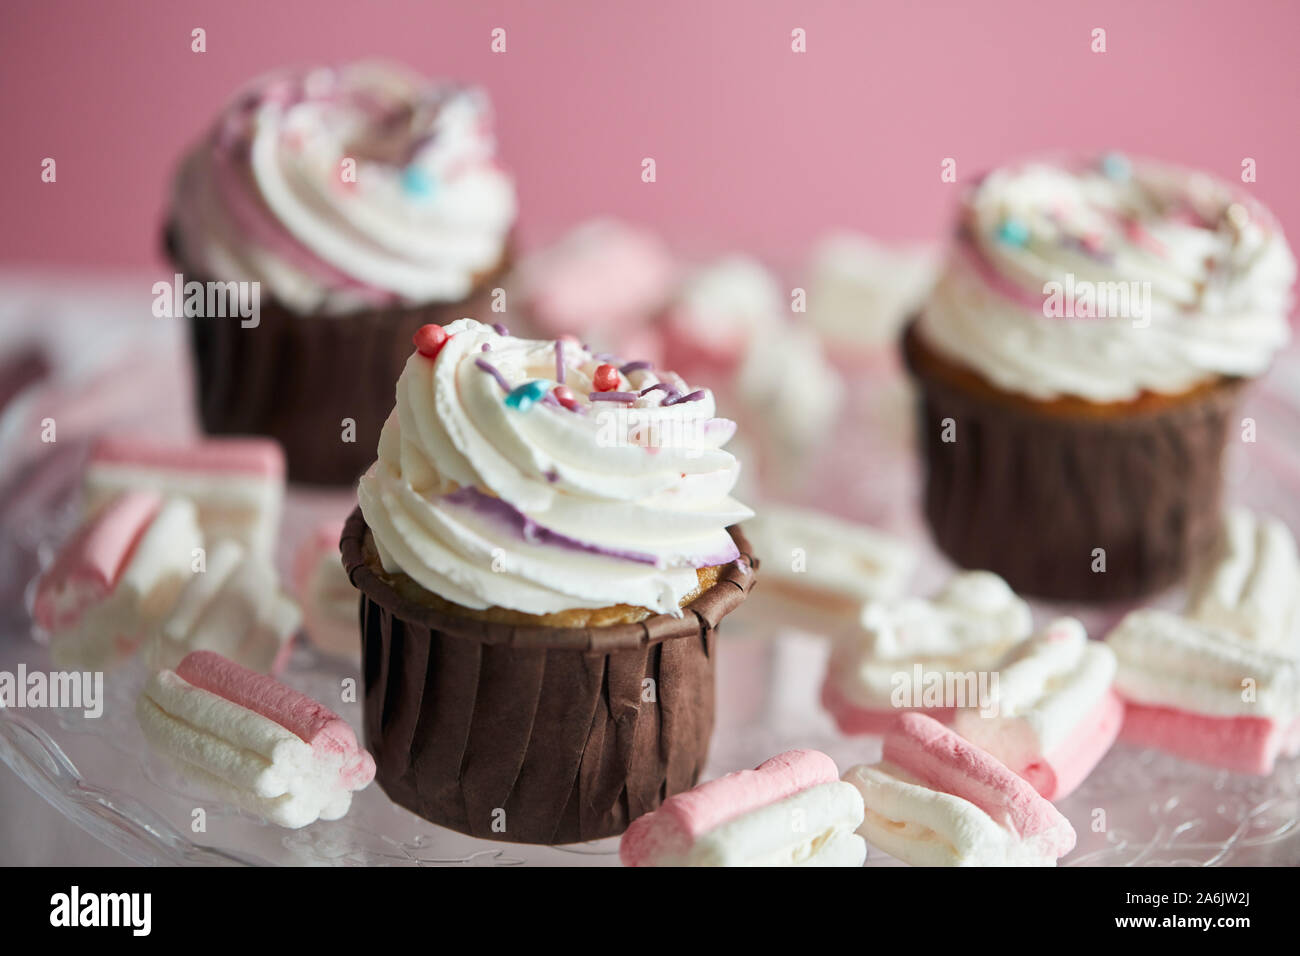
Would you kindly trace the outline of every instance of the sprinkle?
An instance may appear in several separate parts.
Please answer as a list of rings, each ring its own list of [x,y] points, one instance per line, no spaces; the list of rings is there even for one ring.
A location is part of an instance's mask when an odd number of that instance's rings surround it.
[[[508,328],[504,324],[498,323],[493,323],[491,326],[496,333],[504,337],[510,335]]]
[[[615,365],[620,364],[618,357],[610,353],[592,353],[593,357],[594,358],[603,363],[611,363]]]
[[[483,343],[481,347],[481,352],[487,352],[491,351],[491,347],[490,343]]]
[[[410,196],[421,199],[428,199],[434,193],[434,181],[425,170],[418,166],[411,165],[404,168],[401,177],[401,183],[403,191]]]
[[[1023,246],[1027,243],[1030,234],[1026,225],[1015,219],[1007,219],[1002,222],[997,231],[998,240],[1008,245]]]
[[[662,389],[668,392],[673,391],[672,387],[663,382],[659,382],[642,389],[638,392],[638,396],[642,397],[654,391]]]
[[[1109,178],[1116,181],[1127,181],[1131,175],[1131,164],[1127,157],[1117,152],[1111,152],[1102,156],[1100,162],[1101,171]]]
[[[1101,252],[1103,248],[1103,241],[1100,235],[1093,233],[1086,233],[1081,238],[1080,243],[1085,250],[1091,254],[1095,255]]]
[[[629,403],[634,402],[637,397],[636,393],[621,391],[607,391],[603,392],[591,392],[588,397],[592,401],[616,401]]]
[[[545,471],[545,477],[548,482],[553,483],[558,481],[560,477],[557,471],[553,468]]]
[[[628,375],[632,372],[636,371],[649,370],[654,367],[650,361],[639,360],[625,364],[618,369],[624,375]]]
[[[660,404],[665,406],[700,400],[706,395],[706,390],[696,390],[684,396],[676,396],[666,397]]]
[[[522,412],[527,412],[535,404],[543,399],[549,392],[551,388],[551,383],[545,380],[533,380],[518,386],[509,392],[504,401],[508,407],[515,408]]]
[[[563,339],[557,339],[555,344],[556,381],[562,385],[565,381],[566,371],[564,357],[564,343]]]
[[[571,388],[566,385],[560,384],[555,387],[551,393],[561,406],[571,411],[575,411],[579,408],[576,398]]]
[[[417,329],[412,338],[413,343],[420,355],[434,360],[451,337],[442,326],[435,324],[426,324]]]
[[[482,358],[478,358],[474,361],[478,368],[492,375],[505,393],[509,394],[513,390],[504,377],[496,367]]]
[[[598,366],[593,376],[593,386],[597,392],[609,392],[617,389],[620,383],[618,370],[614,365],[606,363]]]

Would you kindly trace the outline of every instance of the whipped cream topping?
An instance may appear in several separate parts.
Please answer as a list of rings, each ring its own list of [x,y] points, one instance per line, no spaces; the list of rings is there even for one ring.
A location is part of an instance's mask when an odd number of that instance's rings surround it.
[[[364,62],[341,67],[275,74],[258,80],[226,106],[209,135],[186,156],[174,186],[172,227],[183,263],[215,280],[259,281],[279,302],[299,312],[342,313],[370,306],[455,301],[470,293],[476,275],[489,271],[500,262],[517,207],[512,179],[496,165],[490,106],[482,91],[448,84],[431,84],[392,65]]]
[[[965,197],[957,240],[939,282],[922,313],[919,329],[926,342],[943,356],[975,370],[997,387],[1041,400],[1070,396],[1098,402],[1131,400],[1143,392],[1178,393],[1217,376],[1259,376],[1289,338],[1288,315],[1297,267],[1280,227],[1260,204],[1203,174],[1149,163],[1133,164],[1113,154],[1096,165],[1033,163],[994,171]]]
[[[740,465],[723,447],[735,431],[734,423],[716,417],[712,392],[692,388],[675,375],[593,354],[572,339],[524,341],[467,318],[446,326],[449,337],[433,360],[416,351],[398,380],[396,406],[382,430],[377,460],[359,482],[359,501],[386,571],[400,571],[444,599],[468,608],[503,607],[534,614],[626,604],[680,616],[680,602],[698,587],[697,568],[728,563],[739,555],[726,527],[753,515],[730,496]],[[602,392],[595,386],[601,365],[618,365],[616,387]]]

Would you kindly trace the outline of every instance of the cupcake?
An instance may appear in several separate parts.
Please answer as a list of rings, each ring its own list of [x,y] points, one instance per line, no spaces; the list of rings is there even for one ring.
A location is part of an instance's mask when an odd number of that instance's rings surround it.
[[[180,289],[202,292],[203,305],[185,305],[197,367],[197,397],[202,426],[211,434],[248,433],[271,435],[285,447],[292,481],[349,484],[368,466],[413,334],[422,325],[490,313],[492,291],[505,271],[516,208],[513,180],[496,164],[490,107],[482,91],[448,84],[431,84],[390,65],[362,63],[343,67],[280,73],[258,80],[232,100],[200,143],[184,159],[176,178],[165,238]]]
[[[744,536],[733,525],[753,514],[729,496],[740,466],[723,448],[735,426],[715,416],[713,394],[640,362],[612,363],[567,340],[529,341],[466,318],[422,331],[397,385],[397,404],[382,430],[377,459],[359,482],[359,506],[345,526],[341,546],[350,579],[360,592],[366,739],[378,763],[378,782],[393,800],[435,823],[479,837],[525,843],[569,843],[614,835],[670,795],[693,787],[704,763],[713,722],[713,631],[753,586],[755,564]]]
[[[1241,388],[1265,371],[1286,340],[1295,263],[1277,222],[1259,204],[1207,176],[1110,154],[1094,165],[1039,161],[996,171],[974,186],[963,202],[955,244],[934,292],[904,335],[904,353],[921,390],[921,444],[926,461],[924,510],[938,545],[960,566],[996,571],[1021,593],[1066,600],[1129,600],[1161,590],[1182,576],[1191,556],[1213,547],[1219,526],[1223,455]]]

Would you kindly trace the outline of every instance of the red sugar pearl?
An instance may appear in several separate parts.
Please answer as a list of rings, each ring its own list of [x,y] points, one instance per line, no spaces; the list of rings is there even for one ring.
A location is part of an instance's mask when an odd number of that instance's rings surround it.
[[[593,377],[593,385],[595,390],[599,392],[605,392],[617,390],[619,386],[619,372],[616,366],[609,364],[603,364],[598,366]]]
[[[553,388],[551,393],[561,406],[571,411],[576,410],[578,405],[575,395],[571,389],[566,385],[558,385]]]
[[[418,329],[413,336],[413,343],[420,354],[430,359],[435,359],[450,337],[442,326],[435,324],[426,324]]]

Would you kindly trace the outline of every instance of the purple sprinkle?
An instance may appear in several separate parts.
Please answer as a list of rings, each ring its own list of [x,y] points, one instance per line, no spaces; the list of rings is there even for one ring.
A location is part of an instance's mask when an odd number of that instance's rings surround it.
[[[616,356],[609,353],[593,353],[593,357],[603,363],[618,365],[619,360]]]
[[[557,482],[560,476],[555,469],[551,469],[545,472],[546,480],[551,483]]]
[[[588,394],[591,401],[613,401],[626,402],[630,403],[635,401],[637,397],[636,393],[621,391],[609,391],[605,392],[592,392]]]
[[[654,391],[662,389],[668,392],[672,392],[672,387],[667,384],[662,382],[658,382],[641,390],[638,394],[640,396],[644,396]]]
[[[494,323],[492,327],[500,336],[509,336],[509,330],[504,324],[498,323]]]
[[[701,399],[706,395],[706,390],[697,390],[683,396],[676,396],[666,397],[661,403],[661,405],[674,405],[682,403],[696,401]]]
[[[487,352],[491,351],[491,347],[490,343],[484,343],[481,347],[481,352]]]
[[[474,361],[478,368],[492,375],[505,393],[511,393],[511,387],[504,377],[496,367],[482,358],[479,358]]]
[[[622,366],[619,370],[622,375],[627,375],[632,372],[653,369],[652,363],[642,360],[630,362]]]
[[[566,371],[564,357],[564,345],[563,340],[557,339],[555,343],[555,352],[556,376],[557,384],[564,384]]]

